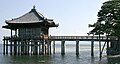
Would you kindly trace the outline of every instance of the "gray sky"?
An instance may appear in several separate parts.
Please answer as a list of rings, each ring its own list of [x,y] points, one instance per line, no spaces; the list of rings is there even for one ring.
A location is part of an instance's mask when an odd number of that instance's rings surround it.
[[[87,34],[91,29],[92,28],[88,28],[88,24],[92,24],[96,22],[97,20],[97,13],[100,9],[102,5],[102,3],[106,0],[1,0],[0,3],[0,27],[1,25],[0,34],[0,42],[2,42],[3,35],[4,36],[8,36],[10,35],[10,31],[6,29],[3,29],[2,26],[5,25],[5,20],[7,20],[18,17],[28,12],[32,9],[33,5],[35,5],[37,10],[38,11],[44,15],[45,17],[54,19],[55,22],[60,24],[58,28],[51,28],[50,30],[50,34],[53,35],[79,35],[79,36],[83,35],[87,35]]]

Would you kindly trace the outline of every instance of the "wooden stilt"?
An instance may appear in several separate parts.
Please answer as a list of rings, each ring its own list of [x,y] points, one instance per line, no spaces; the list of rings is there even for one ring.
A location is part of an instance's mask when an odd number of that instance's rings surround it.
[[[44,41],[42,39],[41,43],[42,41],[42,56],[44,53]]]
[[[41,55],[41,42],[39,40],[39,55]]]
[[[35,48],[34,55],[37,55],[38,51],[37,45],[38,47],[38,42],[35,42],[34,48],[35,46],[34,50]]]
[[[91,55],[93,58],[94,54],[94,40],[92,40],[91,43]]]
[[[46,52],[47,48],[47,44],[45,44],[44,48],[45,46],[44,52],[45,50],[45,54],[47,54],[47,50]]]
[[[53,54],[55,54],[55,41],[53,41]]]
[[[3,43],[3,53],[5,56],[5,45],[6,47],[5,42],[5,38],[4,36]]]
[[[18,54],[17,53],[17,42],[14,42],[14,55]]]
[[[10,55],[12,55],[12,28],[11,30],[11,37],[10,41],[11,39],[10,44]]]
[[[51,55],[51,52],[51,41],[49,42],[50,44],[49,43],[50,50],[50,51],[49,51]]]
[[[31,41],[31,55],[33,55],[33,46]]]
[[[27,55],[29,55],[29,54],[30,44],[29,46],[30,42],[27,42]]]
[[[109,52],[109,46],[108,35],[106,41],[107,39],[107,55],[111,54]]]
[[[79,41],[76,41],[76,54],[78,57],[79,53]]]
[[[25,45],[25,55],[29,54],[28,53],[28,42],[26,40]]]
[[[6,54],[8,54],[8,40],[6,40]]]
[[[49,49],[50,43],[51,42],[47,41],[47,47],[46,45],[47,49],[47,55],[49,55],[49,51],[51,51]]]
[[[18,55],[20,55],[20,46],[21,46],[20,42],[18,42]]]
[[[24,53],[24,42],[21,42],[21,55],[25,54]]]
[[[62,41],[61,46],[61,55],[65,55],[65,41]]]
[[[100,59],[101,61],[102,56],[101,49],[101,45],[100,34],[99,35],[99,53],[100,57],[99,55]]]

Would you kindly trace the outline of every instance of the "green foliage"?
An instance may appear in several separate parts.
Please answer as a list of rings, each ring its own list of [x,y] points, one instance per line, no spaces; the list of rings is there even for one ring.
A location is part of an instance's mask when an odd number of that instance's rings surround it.
[[[100,12],[99,10],[97,17],[98,15],[98,19],[97,22],[90,26],[90,27],[94,27],[95,28],[91,31],[89,32],[92,32],[96,34],[106,33],[107,34],[116,36],[120,36],[120,0],[111,0],[104,2],[102,6]]]

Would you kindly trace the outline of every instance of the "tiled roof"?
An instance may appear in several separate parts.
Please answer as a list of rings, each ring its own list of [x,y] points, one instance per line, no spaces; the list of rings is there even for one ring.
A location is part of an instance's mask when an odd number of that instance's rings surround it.
[[[41,13],[37,12],[35,8],[34,8],[32,9],[31,10],[31,11],[17,18],[15,18],[11,20],[6,20],[6,23],[33,23],[42,22],[44,18],[44,17]]]

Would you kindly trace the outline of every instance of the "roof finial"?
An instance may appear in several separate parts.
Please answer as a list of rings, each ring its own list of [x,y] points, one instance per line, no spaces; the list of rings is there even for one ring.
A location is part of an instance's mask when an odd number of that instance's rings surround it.
[[[35,9],[35,5],[34,4],[33,9]]]

